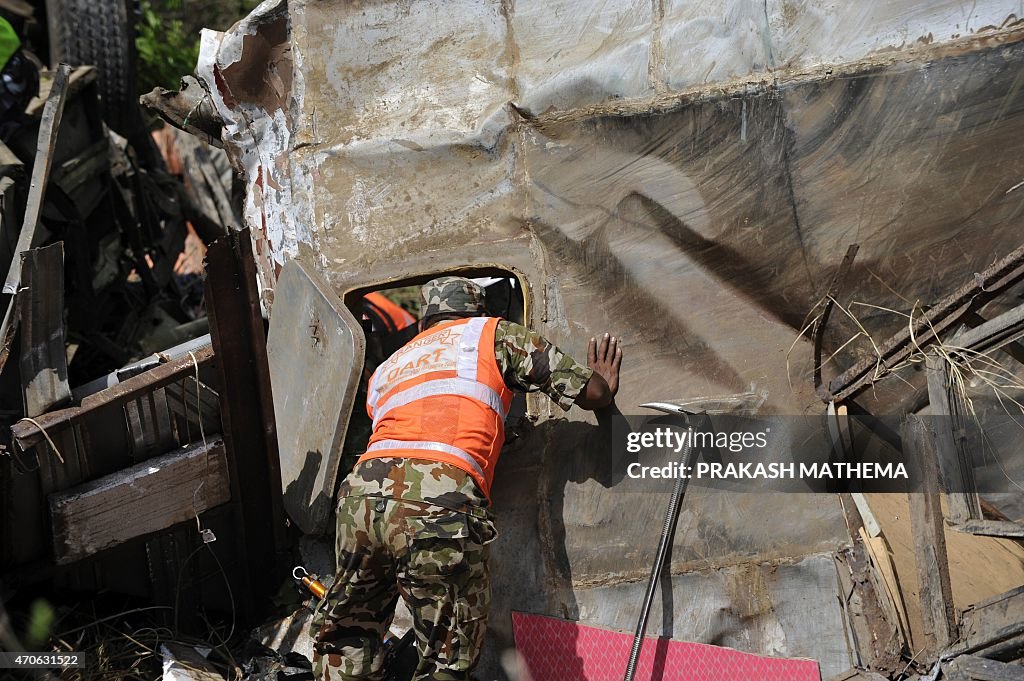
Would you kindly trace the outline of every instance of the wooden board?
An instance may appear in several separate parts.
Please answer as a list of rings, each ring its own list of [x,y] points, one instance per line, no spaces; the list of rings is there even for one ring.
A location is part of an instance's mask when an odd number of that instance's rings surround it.
[[[963,534],[947,527],[945,532],[954,605],[959,611],[1005,592],[1024,583],[1024,548],[1012,540]],[[914,560],[914,545],[909,518],[909,504],[906,494],[869,494],[865,495],[891,549],[893,566],[903,594],[911,631],[912,651],[920,649],[923,635],[919,589]]]
[[[1014,641],[1024,636],[1024,586],[1020,586],[976,605],[963,614],[962,641],[953,651],[967,653],[978,652],[990,657],[1000,657],[999,652],[993,648],[1019,647]],[[1010,659],[1015,659],[1018,654],[1012,653]]]
[[[869,556],[872,564],[877,571],[885,590],[885,595],[893,612],[895,613],[900,632],[906,642],[910,640],[910,629],[905,605],[900,585],[894,570],[890,550],[884,536],[871,536],[861,527],[860,535]]]
[[[57,564],[66,564],[139,536],[165,529],[230,500],[230,489],[223,440],[217,439],[159,456],[64,492],[52,494],[49,499],[53,528],[54,553]]]
[[[966,655],[952,661],[949,665],[943,667],[942,678],[951,681],[1024,681],[1024,667],[1014,664],[1009,664],[974,656]]]
[[[909,494],[911,527],[914,538],[914,548],[922,610],[924,639],[928,652],[935,654],[944,649],[956,638],[956,624],[939,487],[939,473],[936,461],[939,448],[936,441],[942,439],[929,429],[919,417],[910,416],[902,432],[905,452],[911,465],[917,469],[923,489],[919,492]]]
[[[46,247],[30,250],[22,254],[22,282],[24,287],[18,299],[20,309],[21,347],[20,363],[26,416],[34,417],[70,401],[71,395],[68,378],[64,325],[64,260],[63,241]]]

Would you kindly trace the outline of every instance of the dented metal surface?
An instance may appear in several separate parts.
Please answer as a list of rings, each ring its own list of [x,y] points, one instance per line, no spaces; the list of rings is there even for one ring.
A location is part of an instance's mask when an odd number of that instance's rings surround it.
[[[274,408],[280,443],[281,481],[285,509],[292,520],[306,533],[323,533],[332,517],[334,491],[337,487],[342,446],[362,372],[365,344],[356,319],[322,277],[299,260],[286,264],[276,290],[278,313],[273,316],[267,342],[269,369],[274,392]]]
[[[618,403],[626,414],[648,401],[743,393],[762,396],[762,414],[819,413],[811,379],[812,347],[797,336],[851,242],[862,246],[849,275],[847,296],[903,311],[913,300],[937,300],[1018,244],[1024,192],[1014,191],[1024,176],[1024,86],[1019,2],[904,2],[843,5],[823,2],[503,2],[266,2],[227,34],[205,34],[198,72],[226,124],[223,143],[244,175],[264,303],[268,305],[282,264],[303,252],[340,294],[472,266],[496,266],[519,274],[527,295],[527,322],[578,357],[590,336],[608,330],[623,335],[627,356]],[[544,402],[534,402],[539,421],[527,425],[503,454],[493,498],[504,537],[495,544],[495,614],[483,668],[498,675],[497,651],[510,645],[509,607],[620,627],[636,609],[634,596],[654,548],[663,499],[612,493],[597,452],[596,429],[580,411],[557,420]],[[799,597],[806,611],[835,611],[836,583],[824,578],[825,555],[852,541],[837,496],[717,494],[698,488],[688,500],[677,537],[671,571],[740,612],[742,601],[719,583],[767,561],[805,566],[818,580]],[[810,618],[792,618],[792,632],[757,632],[771,621],[740,618],[730,640],[753,652],[816,657],[826,677],[853,666],[837,616],[827,636],[807,636]],[[883,338],[905,323],[900,317],[874,310],[860,321]],[[844,348],[825,368],[830,378],[871,350],[867,343]],[[896,404],[895,390],[883,382],[866,400],[871,407]],[[845,342],[829,329],[824,340],[826,358]],[[684,636],[710,640],[696,628]]]

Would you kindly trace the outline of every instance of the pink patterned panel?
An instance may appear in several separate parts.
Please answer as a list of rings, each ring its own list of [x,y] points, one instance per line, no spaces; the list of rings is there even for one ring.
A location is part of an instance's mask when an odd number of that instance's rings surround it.
[[[513,627],[516,646],[521,662],[527,667],[531,681],[622,681],[629,657],[632,641],[632,634],[593,627],[549,617],[513,612]],[[760,656],[717,646],[649,637],[645,640],[634,681],[821,681],[817,662],[806,659],[785,659]]]

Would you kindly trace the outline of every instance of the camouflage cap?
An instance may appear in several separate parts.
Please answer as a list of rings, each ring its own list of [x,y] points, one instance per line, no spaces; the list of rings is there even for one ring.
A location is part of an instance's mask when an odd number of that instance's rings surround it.
[[[485,292],[482,287],[466,278],[453,276],[447,276],[434,279],[426,283],[421,290],[423,302],[421,309],[421,319],[433,315],[447,313],[485,313]]]

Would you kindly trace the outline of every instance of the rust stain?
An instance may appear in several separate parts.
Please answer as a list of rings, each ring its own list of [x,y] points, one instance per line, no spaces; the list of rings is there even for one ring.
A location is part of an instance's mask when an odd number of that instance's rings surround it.
[[[222,97],[224,102],[227,107],[233,109],[237,107],[237,102],[233,96],[229,87],[220,68],[216,64],[213,68],[213,73],[215,78],[217,89]]]
[[[259,25],[255,34],[247,34],[242,37],[242,49],[240,59],[215,71],[219,74],[218,85],[223,80],[225,87],[238,97],[269,112],[286,109],[291,91],[293,80],[291,50],[288,34],[287,15],[282,15],[273,20]],[[228,99],[223,88],[219,88],[225,96],[225,103]]]

